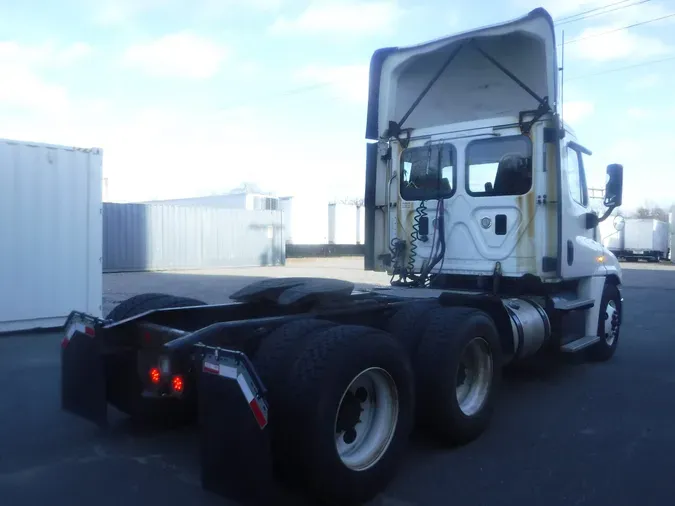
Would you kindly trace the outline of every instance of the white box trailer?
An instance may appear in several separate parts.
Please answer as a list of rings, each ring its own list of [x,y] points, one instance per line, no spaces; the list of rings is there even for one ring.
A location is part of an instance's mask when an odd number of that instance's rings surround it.
[[[351,245],[364,244],[365,240],[364,230],[365,228],[365,215],[363,206],[358,206],[354,204],[340,203],[329,203],[328,227],[329,233],[328,241],[330,244]]]
[[[629,218],[625,220],[625,225],[623,231],[623,247],[619,250],[614,252],[617,257],[627,260],[635,260],[644,259],[650,261],[658,261],[667,258],[669,238],[669,223],[654,219],[645,219]]]
[[[102,149],[85,149],[31,142],[0,139],[0,333],[63,326],[73,308],[100,317],[102,300]]]
[[[328,199],[316,196],[294,196],[280,198],[280,208],[283,214],[283,229],[284,239],[287,244],[300,245],[323,245],[328,244],[329,231],[328,230],[329,216]]]

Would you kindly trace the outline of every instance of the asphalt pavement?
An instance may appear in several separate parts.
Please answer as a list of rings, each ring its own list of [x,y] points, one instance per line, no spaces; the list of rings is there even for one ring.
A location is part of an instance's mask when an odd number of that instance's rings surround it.
[[[491,429],[472,444],[459,448],[441,448],[416,436],[396,480],[373,504],[383,506],[476,506],[529,505],[666,506],[674,503],[675,485],[675,341],[675,271],[672,266],[625,265],[625,313],[619,349],[613,360],[605,364],[561,363],[508,374]],[[146,431],[130,425],[122,416],[115,416],[112,428],[107,433],[59,410],[59,335],[50,333],[0,337],[0,505],[15,506],[62,504],[196,506],[233,504],[200,489],[196,429],[160,432]],[[106,275],[105,285],[109,299],[123,290],[143,292],[149,283],[177,287],[168,291],[217,301],[250,278],[239,270],[238,279],[230,284],[226,273],[182,274],[178,285],[167,276],[153,280],[151,274],[119,275]],[[351,270],[332,266],[350,280]]]

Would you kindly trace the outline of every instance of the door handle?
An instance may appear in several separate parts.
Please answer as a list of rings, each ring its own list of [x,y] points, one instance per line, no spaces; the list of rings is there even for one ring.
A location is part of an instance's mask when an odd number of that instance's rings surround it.
[[[568,266],[572,266],[574,259],[574,246],[573,241],[569,240],[567,240],[567,260]]]

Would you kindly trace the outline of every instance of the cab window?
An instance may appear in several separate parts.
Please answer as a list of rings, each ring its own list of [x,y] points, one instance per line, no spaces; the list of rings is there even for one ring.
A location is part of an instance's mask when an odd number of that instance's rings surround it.
[[[582,156],[580,152],[568,146],[567,148],[567,180],[570,193],[575,202],[585,207],[588,205],[588,194]]]
[[[530,140],[525,136],[512,136],[508,137],[498,137],[476,140],[468,144],[466,157],[467,163],[467,192],[474,196],[495,196],[522,195],[528,193],[532,186],[532,148]]]
[[[456,151],[452,144],[445,143],[443,144],[429,144],[425,146],[415,147],[404,150],[400,163],[400,192],[402,200],[413,201],[432,200],[448,198],[454,193],[456,178]]]

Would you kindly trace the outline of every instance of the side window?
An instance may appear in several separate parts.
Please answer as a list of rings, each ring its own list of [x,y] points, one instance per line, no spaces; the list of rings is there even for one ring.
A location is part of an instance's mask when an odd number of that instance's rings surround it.
[[[455,173],[456,165],[456,153],[453,145],[449,144],[430,145],[405,149],[401,158],[400,175],[400,187],[401,197],[405,200],[410,201],[433,200],[443,198],[449,198],[454,192],[456,177]]]
[[[567,146],[567,172],[568,184],[571,196],[578,203],[583,206],[587,206],[588,202],[585,173],[584,174],[583,162],[581,154],[575,150]]]
[[[472,141],[467,148],[467,192],[474,196],[491,196],[522,195],[528,193],[532,186],[532,149],[530,139],[524,136],[498,137]]]

